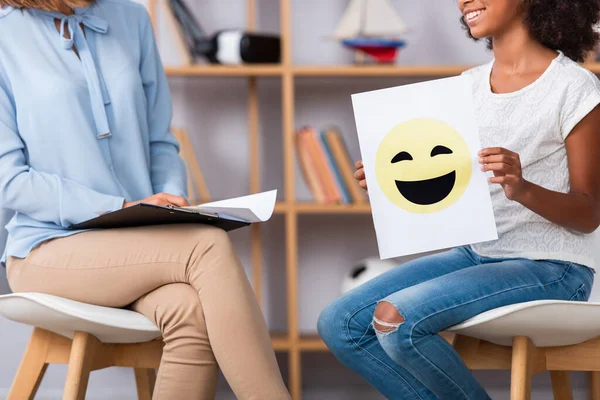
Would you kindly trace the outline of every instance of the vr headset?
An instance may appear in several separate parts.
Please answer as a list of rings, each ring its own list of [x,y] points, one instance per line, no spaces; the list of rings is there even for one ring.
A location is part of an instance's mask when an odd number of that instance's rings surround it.
[[[281,55],[281,41],[279,36],[273,35],[248,33],[242,30],[222,30],[209,37],[201,27],[187,7],[183,0],[169,0],[169,4],[176,19],[179,23],[188,48],[193,56],[205,57],[210,62],[216,64],[227,64],[232,65],[260,63],[279,63]]]

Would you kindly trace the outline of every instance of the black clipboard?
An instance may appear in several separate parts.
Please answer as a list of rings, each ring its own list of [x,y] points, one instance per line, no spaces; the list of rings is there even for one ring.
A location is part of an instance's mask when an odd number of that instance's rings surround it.
[[[69,229],[73,230],[88,229],[108,229],[169,224],[204,224],[214,226],[222,229],[226,231],[230,231],[250,225],[249,222],[233,220],[220,217],[216,214],[210,214],[188,209],[176,208],[153,205],[151,204],[140,203],[135,205],[101,215],[95,218],[76,224],[70,226]]]

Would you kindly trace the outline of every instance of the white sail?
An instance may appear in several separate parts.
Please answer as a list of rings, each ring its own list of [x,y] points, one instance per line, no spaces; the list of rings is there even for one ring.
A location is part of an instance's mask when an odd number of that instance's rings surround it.
[[[365,0],[350,0],[350,3],[338,25],[335,32],[334,37],[338,39],[343,39],[356,37],[360,34],[363,21],[362,20],[364,13]]]
[[[338,25],[334,35],[337,39],[354,38],[360,36],[372,37],[385,36],[397,36],[406,32],[407,28],[397,12],[388,0],[351,0],[350,3]]]
[[[406,32],[407,28],[397,12],[388,0],[367,0],[367,4],[365,20],[362,32],[365,36],[380,36],[399,35]]]

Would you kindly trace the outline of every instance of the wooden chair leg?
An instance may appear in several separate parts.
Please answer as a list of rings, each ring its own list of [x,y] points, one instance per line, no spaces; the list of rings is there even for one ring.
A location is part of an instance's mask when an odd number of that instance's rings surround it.
[[[90,373],[93,363],[94,352],[99,343],[97,339],[88,333],[80,332],[76,332],[73,339],[70,356],[64,393],[63,400],[84,400],[87,388]]]
[[[589,382],[590,400],[600,400],[600,372],[590,372],[589,377]]]
[[[573,393],[570,373],[567,371],[550,371],[551,379],[554,397],[554,400],[573,400]]]
[[[51,333],[35,327],[29,342],[8,395],[7,400],[12,400],[33,399],[41,382],[47,367],[46,358],[50,342]]]
[[[137,391],[139,400],[152,400],[152,396],[156,379],[156,373],[155,369],[135,368],[135,375]]]
[[[511,400],[531,400],[531,381],[533,376],[540,372],[545,370],[545,360],[543,352],[535,347],[532,341],[526,337],[515,337],[513,341],[513,348],[511,368]]]

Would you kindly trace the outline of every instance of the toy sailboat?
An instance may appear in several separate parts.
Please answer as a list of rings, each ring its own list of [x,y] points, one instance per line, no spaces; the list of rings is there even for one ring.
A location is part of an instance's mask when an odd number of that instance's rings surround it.
[[[336,29],[334,37],[342,42],[344,46],[357,50],[370,56],[378,63],[391,63],[395,62],[399,49],[405,46],[406,42],[398,38],[407,31],[407,27],[391,4],[388,0],[350,0],[350,3]]]

